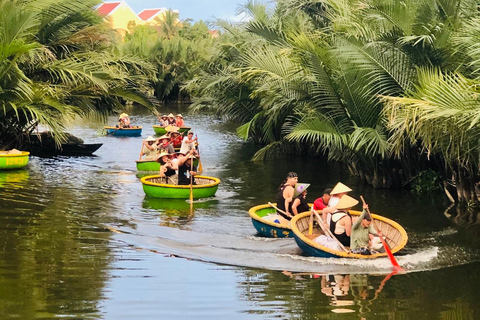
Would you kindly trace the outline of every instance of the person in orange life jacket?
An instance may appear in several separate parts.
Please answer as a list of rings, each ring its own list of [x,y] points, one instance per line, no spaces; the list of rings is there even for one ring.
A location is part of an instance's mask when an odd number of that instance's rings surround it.
[[[180,114],[177,114],[176,117],[176,123],[175,125],[179,127],[184,127],[185,125],[183,118],[184,117]]]
[[[196,158],[194,154],[196,150],[191,150],[184,156],[179,157],[178,164],[178,185],[190,185],[191,181],[191,175],[192,177],[192,185],[196,185],[195,177],[197,174],[197,168],[192,163],[195,158]]]
[[[322,217],[324,222],[329,226],[330,222],[331,214],[336,211],[336,205],[342,197],[352,190],[352,189],[340,182],[338,182],[335,186],[330,193],[331,197],[326,208],[322,209]]]
[[[168,135],[164,135],[159,138],[158,137],[157,144],[160,151],[161,152],[166,152],[169,154],[173,154],[175,153],[174,148],[171,144]]]
[[[340,200],[336,206],[337,210],[332,214],[329,228],[332,233],[344,246],[350,246],[350,240],[352,229],[352,219],[348,211],[348,210],[358,204],[358,200],[355,199],[345,194]]]
[[[311,185],[309,184],[297,183],[294,188],[293,202],[291,207],[293,215],[296,215],[300,213],[305,212],[310,210],[310,208],[306,199],[307,192],[307,188]]]
[[[283,182],[278,189],[277,198],[277,209],[278,207],[277,213],[281,216],[290,221],[293,216],[291,209],[291,206],[293,203],[294,186],[298,183],[298,175],[294,172],[289,172],[286,178]]]

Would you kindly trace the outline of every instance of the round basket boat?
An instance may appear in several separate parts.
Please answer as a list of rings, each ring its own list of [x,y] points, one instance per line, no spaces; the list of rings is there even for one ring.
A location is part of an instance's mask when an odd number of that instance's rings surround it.
[[[144,171],[159,172],[160,168],[160,163],[154,160],[136,160],[136,165],[137,171]],[[198,159],[195,159],[194,162],[194,166],[198,166]]]
[[[118,136],[122,137],[123,136],[141,136],[142,130],[142,126],[133,126],[129,128],[122,128],[111,126],[106,126],[103,128],[105,128],[107,135]]]
[[[310,213],[306,212],[295,216],[291,221],[291,228],[293,232],[296,243],[304,253],[310,256],[326,258],[343,258],[372,259],[389,256],[386,252],[381,252],[370,255],[365,255],[331,249],[316,242],[314,239],[325,234],[319,225],[315,224],[311,236],[309,233],[309,221]],[[385,217],[374,214],[372,214],[373,220],[386,238],[385,239],[393,254],[404,248],[408,240],[407,234],[403,227],[394,221]],[[351,217],[360,216],[362,212],[350,210]]]
[[[252,223],[259,235],[264,237],[275,238],[288,238],[293,237],[293,233],[290,226],[289,222],[282,218],[277,214],[276,209],[269,204],[263,204],[252,207],[249,211],[249,215],[252,219]],[[309,203],[309,205],[311,208],[313,204]],[[274,202],[273,205],[277,205]]]
[[[167,132],[165,129],[166,127],[158,125],[153,125],[153,129],[156,135],[163,135],[167,133]],[[192,127],[187,127],[183,126],[185,127],[177,127],[179,128],[179,132],[182,133],[190,130],[191,128]]]
[[[162,178],[158,175],[152,175],[141,178],[141,180],[145,194],[150,197],[157,198],[166,198],[189,199],[190,195],[190,185],[178,185],[175,178],[174,180],[169,179],[169,183],[165,183],[165,178]],[[218,178],[203,176],[195,176],[195,178],[197,185],[193,185],[192,188],[193,198],[197,199],[200,198],[204,198],[214,196],[218,188],[220,181]]]
[[[21,151],[18,153],[6,153],[9,151],[0,151],[0,170],[5,170],[16,169],[25,167],[28,163],[29,159],[29,152]]]

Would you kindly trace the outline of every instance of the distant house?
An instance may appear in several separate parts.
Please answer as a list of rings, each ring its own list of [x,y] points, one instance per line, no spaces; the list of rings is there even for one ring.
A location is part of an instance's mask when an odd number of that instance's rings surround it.
[[[120,34],[124,35],[130,28],[140,24],[144,24],[142,20],[138,16],[131,8],[128,4],[123,1],[119,2],[106,2],[97,7],[97,12],[106,19],[113,29],[117,30]]]

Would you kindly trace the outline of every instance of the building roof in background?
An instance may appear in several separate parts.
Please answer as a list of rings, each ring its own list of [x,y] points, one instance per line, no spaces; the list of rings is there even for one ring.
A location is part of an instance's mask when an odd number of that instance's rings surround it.
[[[101,16],[102,15],[106,16],[112,13],[121,3],[122,2],[106,2],[102,4],[97,8],[97,10]]]
[[[145,9],[138,14],[139,18],[145,21],[149,20],[153,18],[164,9],[157,8],[159,9]]]

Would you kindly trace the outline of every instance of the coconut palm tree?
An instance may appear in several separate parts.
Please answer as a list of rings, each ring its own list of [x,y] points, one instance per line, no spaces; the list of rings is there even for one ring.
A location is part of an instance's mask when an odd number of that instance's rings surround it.
[[[149,107],[154,105],[141,91],[141,87],[147,84],[145,72],[152,68],[141,60],[115,55],[111,50],[113,38],[104,26],[100,17],[92,11],[98,1],[55,1],[51,0],[41,1],[15,0],[12,1],[0,1],[0,46],[2,54],[0,58],[0,84],[2,88],[0,114],[0,144],[3,148],[20,147],[31,130],[38,124],[50,128],[60,144],[65,124],[77,117],[93,115],[104,117],[109,113],[121,107],[123,99],[127,98]]]

